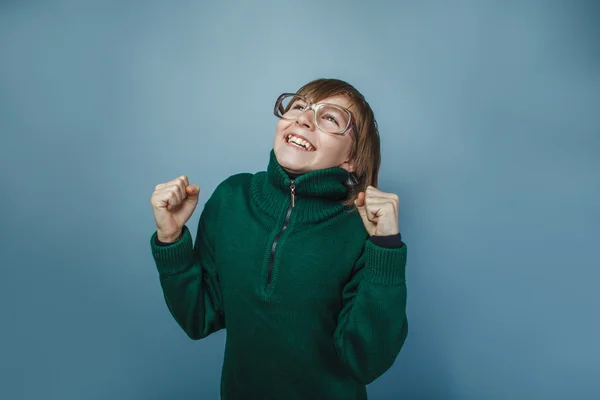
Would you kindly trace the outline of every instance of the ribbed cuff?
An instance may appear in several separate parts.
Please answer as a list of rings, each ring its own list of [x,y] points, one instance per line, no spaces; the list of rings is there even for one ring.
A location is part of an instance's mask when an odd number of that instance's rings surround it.
[[[374,283],[391,284],[397,284],[405,281],[405,270],[407,254],[407,248],[405,242],[400,248],[387,248],[379,247],[368,239],[365,246],[366,264],[365,278]]]
[[[181,272],[187,269],[192,261],[193,253],[193,242],[188,228],[184,224],[183,231],[183,235],[178,241],[166,246],[161,246],[157,245],[156,240],[157,233],[155,231],[150,240],[152,252],[159,273],[164,274],[172,274]]]

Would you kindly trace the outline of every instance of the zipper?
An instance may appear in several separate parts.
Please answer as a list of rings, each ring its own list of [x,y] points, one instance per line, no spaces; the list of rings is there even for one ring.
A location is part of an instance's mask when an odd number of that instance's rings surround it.
[[[295,207],[295,185],[294,180],[291,180],[290,187],[290,193],[291,197],[290,204],[287,209],[285,217],[284,222],[281,229],[275,238],[272,244],[269,262],[267,282],[267,286],[271,286],[270,285],[272,278],[272,274],[275,254],[279,240],[288,227],[290,220],[293,208]]]

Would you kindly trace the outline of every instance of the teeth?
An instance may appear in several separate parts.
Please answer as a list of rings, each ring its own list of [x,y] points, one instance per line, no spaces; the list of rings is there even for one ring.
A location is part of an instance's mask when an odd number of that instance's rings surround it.
[[[304,140],[293,135],[289,135],[287,141],[289,142],[287,143],[292,142],[300,145],[309,151],[311,151],[314,149],[312,145],[308,142]]]

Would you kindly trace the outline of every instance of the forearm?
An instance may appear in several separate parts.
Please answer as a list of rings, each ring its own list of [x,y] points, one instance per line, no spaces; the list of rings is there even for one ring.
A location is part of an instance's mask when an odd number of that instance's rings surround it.
[[[406,313],[407,294],[405,278],[406,252],[406,245],[399,248],[387,249],[368,243],[365,250],[363,267],[344,290],[344,306],[338,320],[338,324],[335,334],[335,344],[342,363],[346,365],[352,375],[360,382],[368,384],[381,375],[391,367],[402,347],[408,335],[408,323]]]
[[[175,275],[160,275],[160,282],[167,307],[175,320],[190,338],[196,340],[201,339],[224,327],[224,323],[221,312],[213,299],[216,295],[207,283],[210,279],[198,264],[193,264],[190,268]]]
[[[180,240],[169,245],[158,245],[156,235],[154,233],[152,248],[165,301],[172,316],[189,337],[193,339],[200,339],[224,327],[223,317],[218,305],[220,301],[220,291],[206,257],[202,256],[201,244],[193,248],[191,236],[188,229],[184,227]]]

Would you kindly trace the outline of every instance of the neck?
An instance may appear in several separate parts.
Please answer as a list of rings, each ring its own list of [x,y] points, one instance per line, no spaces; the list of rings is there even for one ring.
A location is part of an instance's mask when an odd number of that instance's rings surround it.
[[[302,173],[294,173],[287,171],[286,172],[287,174],[290,179],[295,179],[302,175]]]

